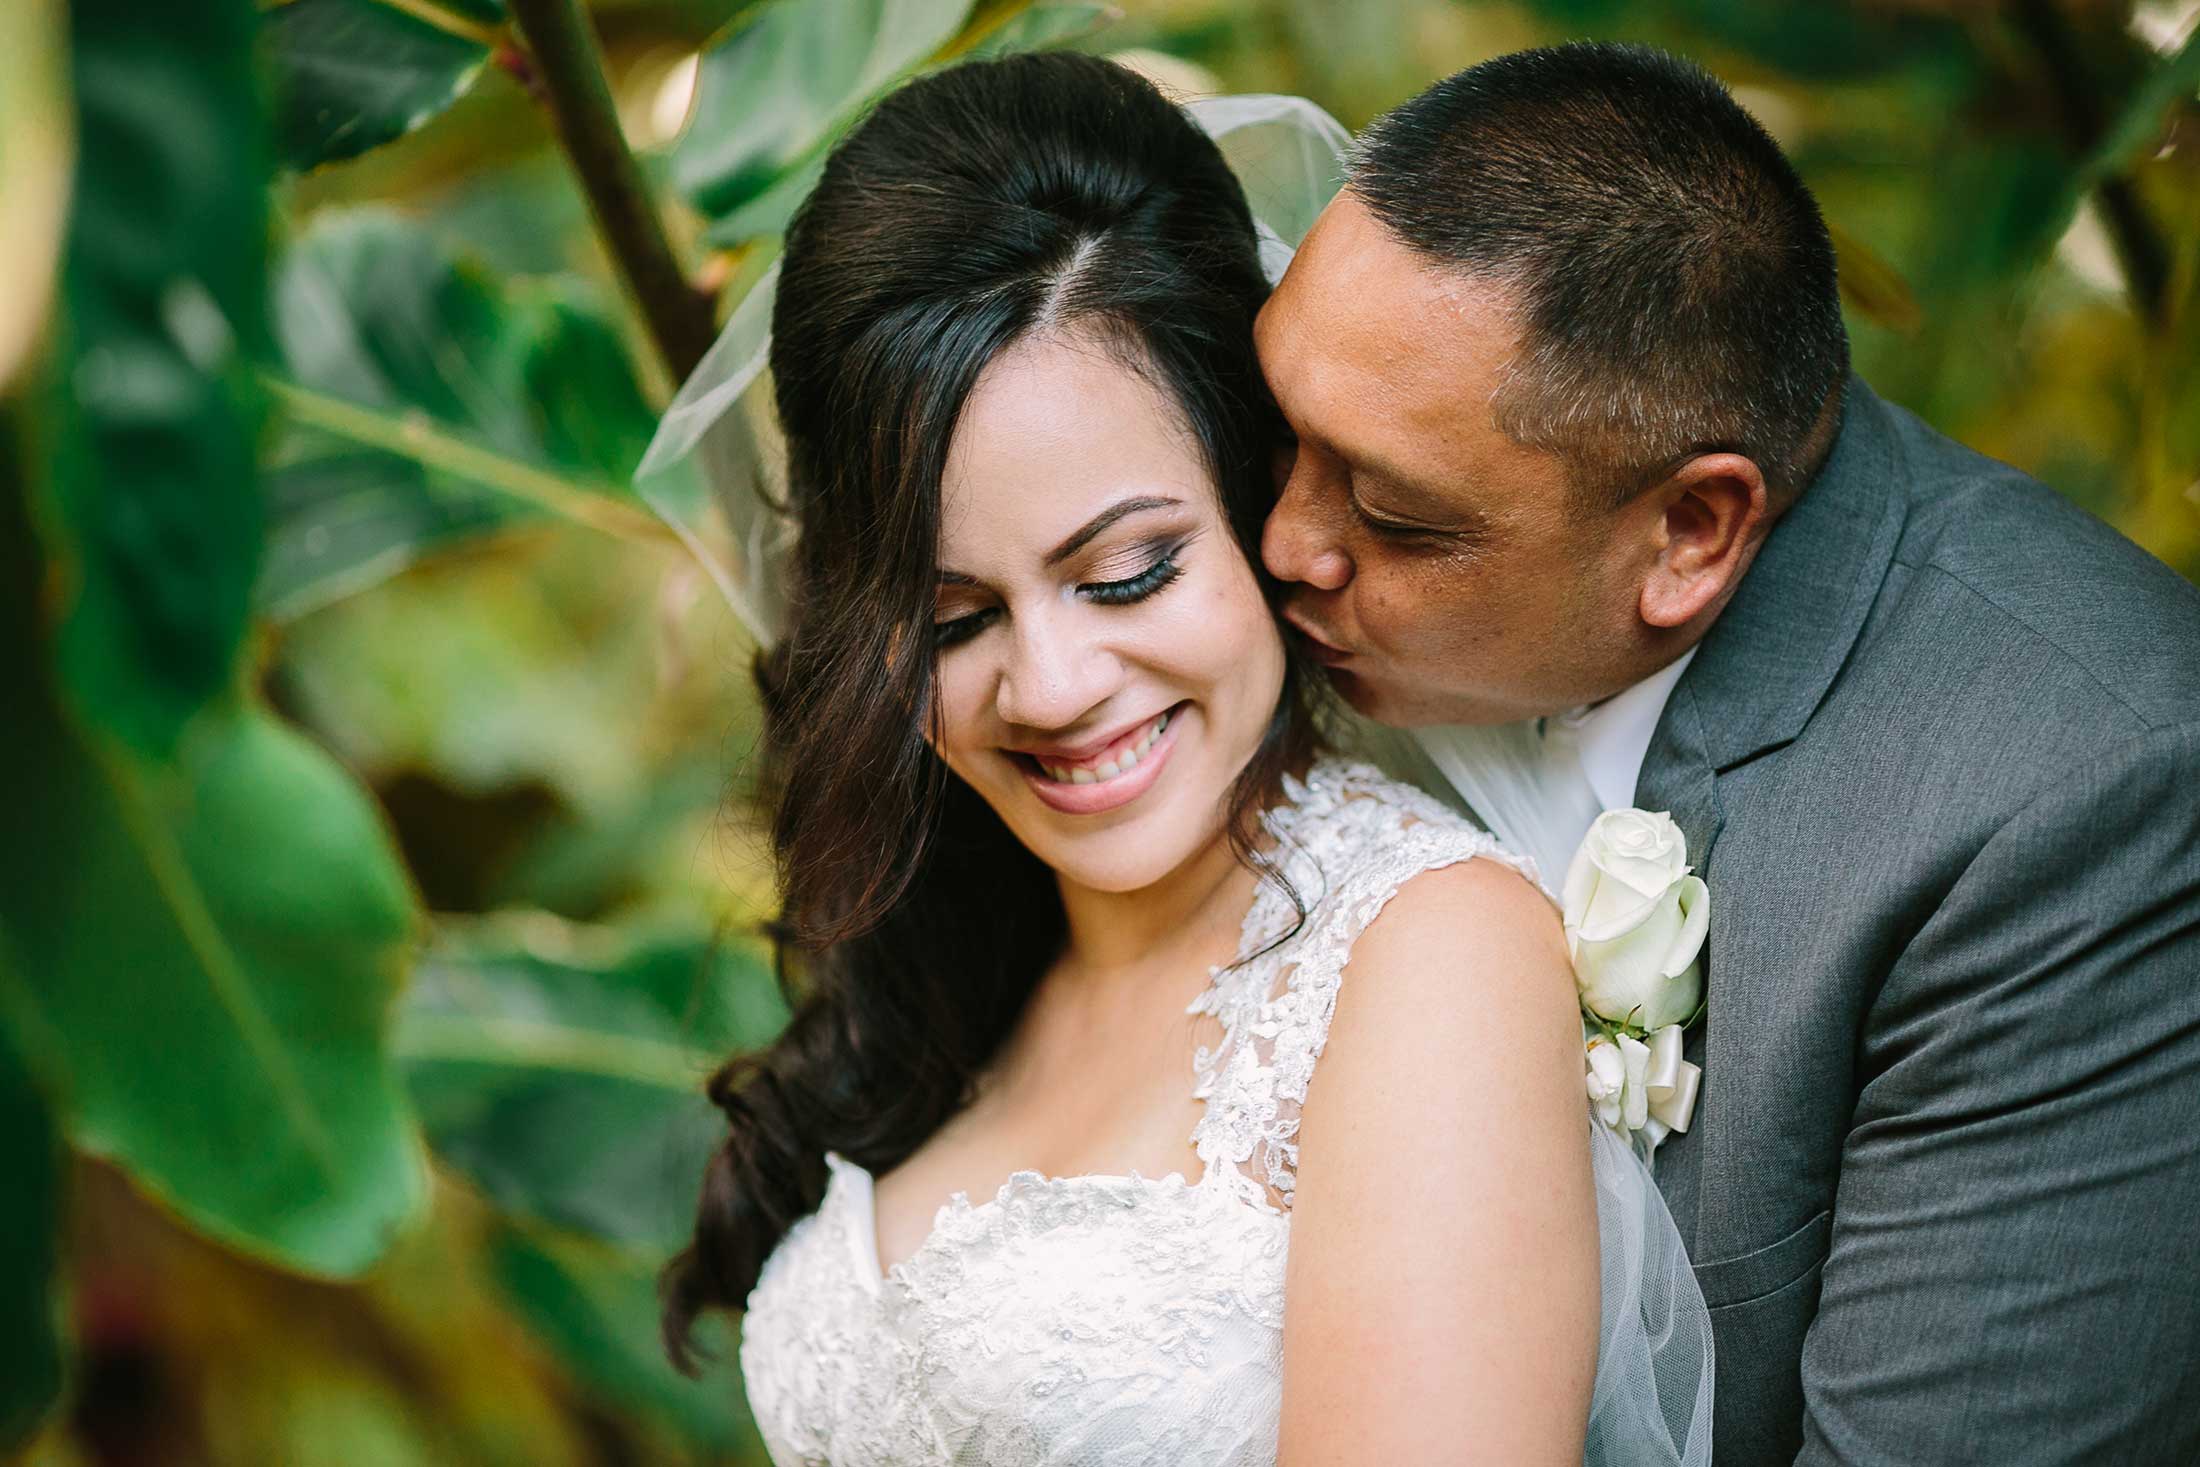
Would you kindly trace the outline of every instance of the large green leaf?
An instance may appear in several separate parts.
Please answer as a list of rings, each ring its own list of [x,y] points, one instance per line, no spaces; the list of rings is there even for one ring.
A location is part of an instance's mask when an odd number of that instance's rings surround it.
[[[782,172],[760,172],[750,181],[762,183],[757,191],[736,190],[732,196],[738,199],[711,226],[710,239],[723,245],[783,233],[794,213],[820,177],[829,147],[862,110],[861,103],[842,111],[818,134],[815,146]],[[1099,32],[1121,15],[1114,7],[1100,4],[1064,3],[1029,6],[978,34],[965,33],[949,48],[955,59],[994,57],[1019,52],[1071,45]],[[691,146],[699,127],[688,134]]]
[[[0,1175],[8,1180],[0,1196],[0,1454],[9,1451],[31,1436],[61,1394],[65,1371],[60,1336],[59,1228],[66,1174],[66,1158],[51,1109],[4,1026],[0,1024]],[[6,970],[5,942],[0,942],[0,974]]]
[[[971,10],[971,0],[776,0],[703,54],[693,121],[672,155],[674,181],[709,218],[720,222],[766,194],[821,153],[872,97],[952,43]],[[752,223],[720,224],[711,231],[713,240],[730,241],[758,231]]]
[[[253,11],[246,1],[146,7],[127,0],[82,0],[71,7],[80,147],[65,278],[71,419],[61,437],[46,528],[67,604],[58,644],[63,685],[90,723],[157,757],[200,706],[227,684],[248,619],[262,531],[251,449],[259,407],[245,363],[264,352],[265,149],[250,60]]]
[[[698,1341],[726,1366],[692,1382],[669,1368],[661,1346],[654,1260],[637,1260],[590,1240],[559,1237],[548,1231],[505,1228],[494,1238],[493,1272],[515,1308],[585,1387],[614,1406],[642,1411],[676,1430],[694,1444],[738,1462],[764,1461],[764,1452],[742,1394],[738,1370],[732,1368],[734,1329],[723,1316],[709,1316],[698,1325]]]
[[[405,1002],[397,1041],[424,1125],[437,1152],[511,1213],[634,1246],[644,1254],[664,1254],[687,1237],[705,1164],[725,1125],[702,1095],[703,1080],[727,1054],[768,1041],[786,1016],[769,973],[750,950],[680,934],[651,938],[568,924],[543,914],[516,914],[475,924],[450,923],[421,965]]]
[[[655,424],[613,320],[576,282],[560,279],[493,282],[416,225],[386,210],[365,209],[328,216],[284,257],[276,288],[276,325],[286,369],[277,389],[286,424],[270,453],[266,485],[271,523],[268,562],[256,596],[268,613],[288,619],[380,579],[436,550],[509,524],[555,514],[649,541],[665,538],[661,527],[633,504],[626,484]]]
[[[249,64],[254,12],[245,0],[173,8],[81,0],[72,8],[82,147],[68,262],[69,336],[28,452],[9,454],[8,585],[47,593],[9,603],[0,670],[11,747],[0,767],[0,927],[9,938],[4,1015],[53,1078],[64,1130],[79,1147],[110,1158],[204,1232],[293,1267],[333,1275],[362,1270],[425,1200],[423,1153],[383,1040],[413,921],[412,895],[380,819],[356,784],[318,748],[242,696],[235,684],[261,525],[251,449],[258,414],[247,360],[264,355],[264,148]]]
[[[1017,11],[996,27],[973,39],[968,56],[981,58],[1076,45],[1121,20],[1123,13],[1116,5],[1080,0],[1060,0],[1056,3],[1038,3]]]
[[[191,722],[168,763],[156,764],[30,698],[17,701],[11,757],[0,764],[0,798],[10,812],[9,838],[0,844],[0,921],[12,938],[14,993],[6,1006],[55,1065],[69,1101],[63,1123],[79,1147],[112,1158],[204,1232],[288,1266],[330,1276],[363,1270],[425,1203],[425,1173],[416,1130],[385,1040],[414,925],[412,896],[377,813],[351,779],[318,748],[259,709],[219,701]]]
[[[262,37],[271,66],[277,105],[277,142],[283,162],[299,170],[353,157],[422,126],[463,95],[486,65],[497,35],[493,24],[434,5],[396,6],[384,0],[289,0],[264,15]]]

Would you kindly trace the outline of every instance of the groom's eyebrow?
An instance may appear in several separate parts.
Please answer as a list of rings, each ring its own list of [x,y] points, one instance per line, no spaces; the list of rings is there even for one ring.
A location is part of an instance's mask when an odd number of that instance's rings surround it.
[[[1148,495],[1126,498],[1104,509],[1045,555],[1044,563],[1050,567],[1060,564],[1081,549],[1109,527],[1129,515],[1154,509],[1178,506],[1182,502],[1174,498]]]

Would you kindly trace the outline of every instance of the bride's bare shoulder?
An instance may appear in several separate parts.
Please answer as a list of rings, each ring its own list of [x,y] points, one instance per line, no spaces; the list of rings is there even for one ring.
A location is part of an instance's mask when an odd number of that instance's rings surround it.
[[[1355,942],[1350,965],[1357,985],[1378,974],[1386,988],[1431,988],[1456,995],[1460,982],[1475,984],[1509,973],[1511,980],[1564,978],[1563,995],[1572,1003],[1571,973],[1559,913],[1545,894],[1519,869],[1492,852],[1424,870],[1403,881]]]
[[[1439,862],[1401,881],[1355,940],[1300,1119],[1285,1323],[1282,1459],[1318,1455],[1341,1435],[1362,1443],[1407,1423],[1456,1441],[1533,1399],[1562,1419],[1576,1396],[1585,1420],[1598,1321],[1596,1205],[1588,1146],[1579,1011],[1559,917],[1541,890],[1484,844],[1431,831],[1416,839],[1440,847]],[[1462,1374],[1459,1360],[1486,1363]]]

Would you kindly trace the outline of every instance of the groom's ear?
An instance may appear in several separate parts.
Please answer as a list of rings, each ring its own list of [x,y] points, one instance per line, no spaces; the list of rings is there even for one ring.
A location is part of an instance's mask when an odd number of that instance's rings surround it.
[[[1652,563],[1641,590],[1639,612],[1645,623],[1662,628],[1679,628],[1721,607],[1737,586],[1767,527],[1768,494],[1761,471],[1751,459],[1735,453],[1709,453],[1687,459],[1676,471],[1643,496],[1642,510],[1653,550]]]

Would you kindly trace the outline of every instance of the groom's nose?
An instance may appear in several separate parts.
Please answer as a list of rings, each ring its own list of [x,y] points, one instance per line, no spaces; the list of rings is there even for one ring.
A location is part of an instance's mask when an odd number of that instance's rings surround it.
[[[1261,556],[1269,572],[1281,581],[1302,583],[1323,591],[1339,590],[1353,578],[1353,563],[1342,547],[1332,518],[1325,513],[1302,471],[1291,474],[1265,523],[1261,543]]]

